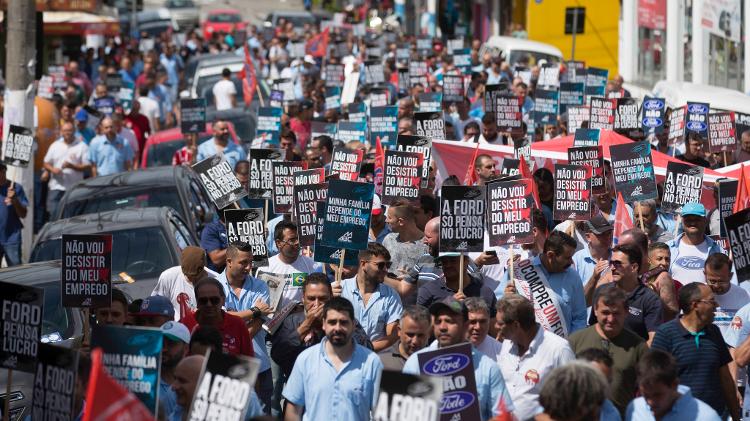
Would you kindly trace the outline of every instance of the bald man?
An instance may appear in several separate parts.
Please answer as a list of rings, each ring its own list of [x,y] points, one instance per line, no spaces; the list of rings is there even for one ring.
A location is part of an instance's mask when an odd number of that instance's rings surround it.
[[[55,216],[57,212],[57,207],[66,190],[84,177],[84,172],[89,166],[88,155],[88,148],[83,139],[75,135],[75,126],[69,122],[64,122],[61,127],[61,137],[51,144],[44,158],[43,165],[50,175],[49,180],[49,191],[47,201],[47,209],[51,216]]]
[[[187,420],[188,415],[193,398],[200,376],[204,361],[204,356],[198,355],[192,355],[182,359],[175,368],[174,375],[174,381],[172,386],[177,397],[177,402],[182,409],[182,420]]]

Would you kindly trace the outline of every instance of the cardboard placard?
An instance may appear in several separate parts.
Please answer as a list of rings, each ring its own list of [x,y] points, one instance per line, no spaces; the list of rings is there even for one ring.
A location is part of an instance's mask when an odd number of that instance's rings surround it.
[[[418,99],[419,103],[418,111],[423,112],[438,112],[442,110],[443,94],[442,92],[426,92],[418,95]]]
[[[710,109],[709,103],[687,102],[687,119],[685,126],[686,135],[691,132],[696,133],[704,140],[708,139],[708,116]]]
[[[585,84],[581,83],[564,82],[560,84],[560,114],[562,115],[566,113],[570,106],[577,106],[584,105],[585,98],[584,94]]]
[[[336,135],[337,139],[345,143],[345,144],[351,141],[358,141],[364,144],[367,142],[367,123],[364,121],[353,122],[355,121],[339,121]]]
[[[431,159],[431,154],[432,150],[431,145],[431,139],[424,137],[408,135],[398,135],[398,138],[396,150],[400,151],[421,153],[423,157],[423,164],[421,172],[421,187],[426,189],[429,183]]]
[[[327,263],[338,265],[340,265],[341,249],[327,247],[321,244],[323,233],[323,226],[325,221],[326,209],[326,203],[322,201],[316,203],[317,209],[316,217],[317,223],[317,233],[315,241],[313,261],[326,264]],[[346,250],[344,256],[344,266],[358,266],[358,258],[359,250]]]
[[[303,185],[294,184],[294,214],[296,222],[298,226],[298,235],[301,247],[311,246],[314,244],[316,235],[316,202],[321,201],[325,201],[328,193],[328,184],[323,182]]]
[[[495,110],[497,127],[498,132],[507,132],[517,136],[523,135],[522,125],[523,119],[521,98],[516,96],[498,96]]]
[[[464,77],[461,75],[455,75],[447,74],[443,76],[443,101],[447,103],[455,103],[462,102],[465,96],[464,83]]]
[[[292,213],[293,201],[294,173],[305,168],[303,161],[272,161],[273,192],[273,213],[277,214],[286,213]]]
[[[666,106],[664,98],[654,98],[646,96],[643,101],[642,105],[641,122],[641,126],[644,133],[658,135],[664,131]]]
[[[38,357],[34,382],[31,415],[33,420],[73,420],[79,415],[75,412],[75,402],[76,382],[78,363],[78,350],[71,349],[46,343],[39,344]]]
[[[270,146],[279,144],[281,128],[281,117],[284,109],[272,107],[259,107],[257,117],[256,138],[262,138],[265,144]]]
[[[339,249],[360,250],[366,249],[369,241],[369,232],[372,204],[374,193],[374,185],[370,183],[363,183],[332,179],[329,183],[329,189],[326,201],[326,212],[322,237],[319,243],[325,246]]]
[[[247,191],[238,180],[231,166],[223,156],[215,155],[193,165],[192,168],[199,177],[211,200],[218,209],[222,209],[236,201],[248,195]]]
[[[555,90],[547,90],[537,88],[535,91],[535,103],[533,111],[533,119],[535,124],[546,125],[555,125],[557,122],[557,116],[559,113],[559,91]]]
[[[616,109],[614,123],[613,127],[616,132],[632,136],[641,128],[641,123],[639,119],[639,108],[637,99],[633,98],[620,98],[616,100]]]
[[[401,373],[401,371],[383,370],[381,377],[379,394],[373,416],[373,421],[389,421],[393,419],[391,414],[396,414],[404,420],[439,421],[443,385],[443,380],[439,377],[419,376]]]
[[[373,85],[385,83],[382,61],[378,60],[371,60],[365,62],[365,85]]]
[[[361,102],[356,103],[352,103],[347,106],[348,122],[367,122],[367,113],[365,104]]]
[[[565,70],[561,76],[561,82],[578,83],[586,83],[586,69],[585,62],[581,61],[565,61]]]
[[[582,127],[584,122],[588,123],[590,118],[590,110],[588,106],[567,106],[567,126],[568,134],[574,134],[578,129]]]
[[[343,87],[344,83],[344,74],[345,70],[343,64],[326,64],[325,69],[325,87]]]
[[[227,239],[227,243],[239,242],[243,242],[251,246],[253,258],[253,267],[260,267],[268,265],[268,251],[266,245],[266,223],[264,215],[264,210],[261,208],[248,208],[246,209],[228,209],[224,211],[225,223]]]
[[[471,344],[464,343],[442,348],[432,351],[422,352],[417,355],[421,374],[429,376],[437,376],[443,379],[443,384],[452,384],[455,388],[450,391],[444,391],[440,406],[440,421],[461,420],[481,420],[479,401],[474,370]]]
[[[708,115],[709,131],[709,149],[711,153],[730,152],[735,150],[737,146],[735,133],[734,112],[721,112],[719,113],[713,113]]]
[[[85,235],[63,234],[61,244],[62,249],[61,282],[61,299],[63,307],[86,307],[90,308],[107,307],[111,305],[112,234],[89,234]]]
[[[574,147],[568,149],[568,161],[570,165],[584,166],[588,166],[592,168],[591,189],[593,194],[601,194],[606,192],[604,174],[603,153],[602,146],[592,146]]]
[[[325,101],[324,106],[326,110],[339,110],[341,107],[341,87],[326,87],[325,90]]]
[[[541,66],[537,83],[537,87],[542,87],[546,89],[552,90],[556,89],[560,87],[560,69],[559,65],[551,64],[546,64]]]
[[[533,181],[528,179],[491,182],[487,187],[487,231],[490,247],[497,247],[514,244],[525,244],[533,241],[531,209],[533,205],[532,186]]]
[[[692,202],[699,203],[701,198],[702,191],[703,171],[703,167],[671,161],[667,163],[666,174],[664,184],[664,192],[661,203],[661,210],[667,213],[680,214],[683,204]]]
[[[463,253],[474,252],[482,252],[484,248],[485,188],[477,186],[443,186],[441,190],[440,203],[440,230],[439,249],[440,253],[451,252],[459,252]]]
[[[586,70],[586,76],[585,80],[586,86],[586,96],[604,96],[609,72],[608,70],[594,67],[588,67]]]
[[[686,116],[687,110],[685,105],[677,108],[672,109],[669,115],[669,122],[668,145],[675,145],[685,140],[685,132]]]
[[[419,152],[407,152],[391,150],[386,150],[385,155],[382,203],[387,205],[398,199],[405,199],[414,202],[418,201],[421,187],[421,178],[424,162],[424,156]]]
[[[601,129],[586,129],[580,128],[575,131],[574,138],[573,146],[576,147],[591,146],[595,146],[599,145],[601,133]]]
[[[350,150],[344,147],[344,148],[334,148],[331,164],[331,174],[338,174],[339,179],[350,181],[357,181],[360,171],[363,156],[363,152],[361,149],[355,150]]]
[[[30,129],[20,126],[10,124],[8,132],[3,144],[4,152],[4,161],[7,165],[11,165],[26,168],[32,158],[34,138]]]
[[[200,133],[205,131],[206,123],[206,102],[205,98],[197,98],[193,99],[180,99],[181,123],[181,130],[183,134],[187,134]]]
[[[734,266],[734,270],[737,276],[739,282],[750,280],[750,208],[728,216],[724,219],[730,243]]]
[[[591,97],[589,102],[590,108],[589,128],[595,129],[596,128],[601,129],[614,130],[615,111],[617,104],[617,100],[600,97]]]
[[[582,221],[591,219],[591,189],[592,167],[575,165],[555,164],[555,196],[553,214],[553,219],[558,220],[577,220]]]
[[[733,213],[734,204],[736,200],[738,185],[738,180],[723,179],[718,181],[718,201],[717,206],[720,212],[720,233],[721,237],[725,238],[729,237],[726,230],[725,219]]]
[[[282,151],[277,149],[250,149],[249,154],[250,169],[248,183],[248,197],[251,199],[258,199],[271,200],[273,193],[273,182],[272,163],[275,161],[283,161],[284,156]]]
[[[431,139],[445,139],[445,124],[441,112],[416,112],[414,114],[416,125],[416,134],[419,136],[427,137]]]
[[[635,142],[610,146],[610,151],[613,175],[617,192],[621,193],[626,203],[657,198],[657,193],[654,170],[649,142]]]
[[[35,373],[42,331],[44,299],[44,289],[7,282],[0,281],[0,289],[2,293],[0,297],[0,323],[2,327],[1,331],[3,335],[0,347],[0,367],[30,373]]]
[[[370,144],[375,146],[378,136],[383,147],[390,147],[395,145],[398,129],[398,106],[371,106],[370,111]]]

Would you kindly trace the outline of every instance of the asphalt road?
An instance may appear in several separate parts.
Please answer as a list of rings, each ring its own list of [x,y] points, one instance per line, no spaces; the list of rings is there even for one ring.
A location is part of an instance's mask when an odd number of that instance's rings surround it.
[[[265,19],[268,14],[274,11],[297,10],[303,10],[303,0],[194,0],[195,4],[200,6],[201,17],[205,16],[210,10],[224,8],[233,8],[241,11],[244,19],[253,24],[261,24]],[[166,0],[144,0],[145,8],[162,7]]]

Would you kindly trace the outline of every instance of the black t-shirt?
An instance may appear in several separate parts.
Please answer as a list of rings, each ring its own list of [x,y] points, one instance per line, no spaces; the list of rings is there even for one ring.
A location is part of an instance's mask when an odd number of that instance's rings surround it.
[[[628,294],[627,304],[628,306],[628,314],[625,323],[625,327],[629,329],[645,340],[648,340],[648,332],[655,332],[661,323],[662,319],[662,307],[660,298],[656,293],[644,285],[640,284],[635,290]],[[613,282],[598,287],[595,291],[594,296],[594,303],[595,303],[599,293],[605,288],[617,287]],[[589,320],[590,326],[598,322],[595,313],[592,308]]]
[[[705,168],[710,168],[710,163],[706,160],[705,159],[700,157],[696,157],[691,159],[686,158],[685,155],[677,155],[676,158],[685,162],[704,167]]]

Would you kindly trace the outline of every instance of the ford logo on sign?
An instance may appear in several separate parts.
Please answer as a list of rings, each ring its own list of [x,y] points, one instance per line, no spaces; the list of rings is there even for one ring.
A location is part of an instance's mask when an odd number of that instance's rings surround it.
[[[467,408],[472,405],[475,399],[474,395],[471,393],[462,391],[453,392],[444,394],[441,401],[440,414],[448,414],[458,412]]]
[[[461,354],[453,353],[451,354],[447,354],[434,357],[426,362],[423,367],[423,372],[429,375],[437,375],[441,376],[450,375],[463,369],[469,365],[470,361],[468,356]]]
[[[680,257],[675,261],[675,265],[688,269],[702,269],[704,266],[704,260],[699,257],[695,256],[683,256],[685,257]]]
[[[706,123],[694,121],[690,121],[686,123],[686,128],[691,131],[698,132],[705,131],[707,127]]]
[[[656,118],[650,117],[648,118],[644,118],[643,121],[643,125],[647,127],[658,127],[662,125],[663,124],[663,120],[659,118]]]
[[[644,101],[643,106],[645,109],[650,110],[658,110],[664,108],[664,103],[662,100],[654,99],[651,99]]]
[[[708,107],[702,104],[690,104],[688,108],[688,112],[690,113],[699,114],[707,114],[708,112]]]

